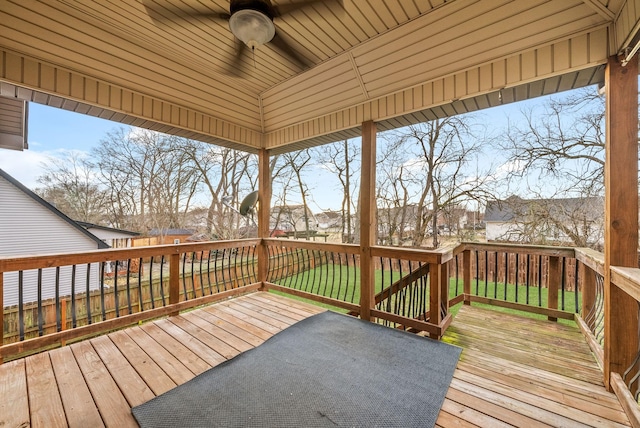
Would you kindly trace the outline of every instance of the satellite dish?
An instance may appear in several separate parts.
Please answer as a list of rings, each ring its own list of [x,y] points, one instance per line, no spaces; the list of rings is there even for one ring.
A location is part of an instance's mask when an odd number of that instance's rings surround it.
[[[254,191],[247,195],[243,200],[240,206],[239,211],[240,214],[245,217],[249,214],[253,212],[253,208],[255,207],[257,203],[259,198],[258,191]]]

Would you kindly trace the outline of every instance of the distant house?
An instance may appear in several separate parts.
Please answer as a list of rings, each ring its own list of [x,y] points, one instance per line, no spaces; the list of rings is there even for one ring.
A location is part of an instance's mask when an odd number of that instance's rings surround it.
[[[0,257],[6,256],[10,257],[69,252],[84,252],[91,250],[109,248],[107,244],[20,183],[0,168]],[[87,265],[79,265],[76,270],[76,282],[78,289],[86,290],[87,286],[91,289],[97,289],[99,266],[93,263],[89,268],[89,284],[87,284]],[[18,272],[9,272],[4,275],[4,286],[3,301],[5,306],[18,304]],[[25,271],[23,275],[23,303],[37,300],[37,271]],[[54,298],[55,286],[55,269],[42,269],[42,299]],[[60,269],[59,287],[61,295],[71,294],[71,267]]]
[[[300,204],[295,205],[291,205],[275,206],[270,209],[270,229],[272,230],[277,229],[285,232],[302,232],[306,230],[305,215],[305,210],[304,205]],[[311,210],[307,206],[306,211],[306,216],[308,220],[309,230],[317,231],[318,227],[318,222]]]
[[[145,236],[137,237],[133,239],[133,246],[149,246],[156,245],[177,244],[186,242],[196,231],[192,229],[178,228],[163,228],[161,229],[153,229]]]
[[[486,226],[486,241],[519,242],[541,244],[566,244],[596,247],[602,244],[604,239],[603,232],[604,199],[600,197],[543,199],[523,199],[516,196],[512,196],[505,200],[488,202],[486,209],[484,219]]]
[[[85,222],[77,221],[75,222],[91,233],[99,238],[112,248],[127,248],[132,246],[132,238],[139,236],[141,233],[98,225]]]
[[[318,231],[325,233],[342,233],[342,213],[339,211],[333,211],[329,210],[316,214],[316,218],[318,223]]]

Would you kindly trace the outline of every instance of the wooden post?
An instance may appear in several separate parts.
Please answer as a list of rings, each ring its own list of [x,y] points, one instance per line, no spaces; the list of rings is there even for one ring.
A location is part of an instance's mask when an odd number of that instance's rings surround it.
[[[561,276],[561,268],[560,257],[554,256],[549,256],[547,281],[548,303],[548,308],[553,309],[558,309],[558,290],[562,279]],[[557,321],[557,318],[549,316],[548,321]]]
[[[440,324],[442,320],[441,308],[442,294],[442,289],[441,285],[443,273],[442,265],[435,263],[431,263],[429,266],[430,304],[430,312],[429,323],[436,325]],[[440,339],[439,335],[430,333],[430,337],[433,339]]]
[[[463,281],[464,303],[466,305],[471,305],[471,298],[470,300],[471,292],[471,250],[463,250]]]
[[[623,374],[635,357],[638,350],[638,306],[635,300],[611,283],[610,266],[637,267],[638,233],[638,106],[637,98],[638,88],[638,61],[636,57],[623,67],[616,57],[610,57],[605,72],[606,102],[605,195],[605,248],[604,285],[604,382],[611,389],[610,377],[612,373]]]
[[[258,181],[259,195],[258,218],[258,238],[264,239],[269,237],[270,210],[271,196],[271,175],[269,159],[270,157],[268,150],[262,148],[259,152],[259,159],[258,163],[259,171]],[[258,282],[262,283],[261,290],[264,290],[264,285],[267,281],[269,265],[269,255],[267,247],[262,240],[257,249],[258,263]]]
[[[176,253],[170,255],[170,266],[169,289],[169,303],[170,305],[179,303],[180,297],[180,253],[176,252]],[[168,314],[171,316],[179,315],[179,311]]]
[[[375,276],[374,265],[371,254],[371,248],[376,242],[376,203],[375,199],[376,165],[376,124],[372,121],[362,123],[362,158],[360,192],[360,285],[361,289],[360,302],[360,318],[372,322],[371,310],[375,305]]]
[[[583,263],[576,261],[578,264],[578,275],[580,282],[580,291],[582,298],[582,318],[586,321],[586,317],[592,310],[595,304],[596,292],[596,281],[595,272],[591,270],[588,266]],[[589,325],[589,328],[593,329],[594,325]],[[595,322],[591,323],[595,325]],[[575,291],[578,292],[577,288]]]

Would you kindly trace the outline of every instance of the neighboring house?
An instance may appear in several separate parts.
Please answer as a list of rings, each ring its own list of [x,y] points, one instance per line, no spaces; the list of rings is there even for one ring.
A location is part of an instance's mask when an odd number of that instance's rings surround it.
[[[603,233],[604,199],[600,197],[544,199],[523,199],[513,195],[504,201],[492,201],[487,204],[484,219],[486,226],[486,241],[520,242],[536,244],[566,244],[595,247],[602,245],[604,238]]]
[[[80,221],[75,222],[100,239],[112,248],[125,248],[132,247],[132,238],[139,236],[141,233],[108,227]]]
[[[0,257],[12,257],[70,252],[85,252],[91,250],[110,248],[107,244],[71,219],[2,170],[0,168]],[[89,284],[87,284],[87,265],[78,265],[76,271],[76,283],[79,290],[94,289],[98,288],[98,264],[92,264],[89,268]],[[4,275],[4,285],[3,302],[5,307],[18,304],[18,272],[9,272]],[[23,299],[25,303],[37,300],[37,280],[38,272],[31,270],[23,273]],[[56,268],[42,269],[42,299],[54,298]],[[61,296],[71,294],[71,268],[63,267],[60,271],[59,287]]]
[[[166,229],[153,229],[145,236],[132,239],[134,247],[171,244],[176,244],[183,243],[196,232],[195,230],[182,228],[170,228]]]
[[[299,204],[300,205],[293,205],[275,206],[271,208],[270,217],[270,230],[274,230],[277,229],[285,232],[303,232],[306,230],[305,217],[305,210],[303,205]],[[318,221],[315,216],[307,206],[306,211],[310,231],[317,231],[318,227]]]
[[[322,233],[330,233],[330,234],[342,232],[342,213],[339,211],[330,211],[325,211],[318,214],[315,217],[318,223],[318,231]],[[352,226],[356,223],[352,223]]]

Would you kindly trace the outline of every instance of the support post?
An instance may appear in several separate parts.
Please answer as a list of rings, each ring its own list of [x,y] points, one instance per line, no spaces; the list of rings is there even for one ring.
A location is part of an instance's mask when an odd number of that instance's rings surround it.
[[[611,283],[610,266],[638,267],[637,253],[638,247],[638,89],[638,60],[636,56],[624,68],[616,57],[609,58],[605,72],[606,102],[605,196],[605,248],[604,285],[604,380],[607,387],[611,390],[611,373],[623,374],[633,361],[638,351],[638,304],[633,298]]]
[[[169,289],[169,304],[171,305],[179,303],[180,297],[180,253],[176,252],[176,253],[170,255],[170,266]],[[179,315],[179,311],[168,314],[171,316]],[[185,280],[183,277],[183,281]]]
[[[596,295],[596,281],[595,272],[593,271],[586,265],[577,261],[579,264],[578,269],[578,276],[580,283],[580,291],[582,298],[582,306],[581,311],[583,320],[587,321],[587,315],[590,314],[594,307]],[[594,328],[595,320],[589,326],[590,330]]]
[[[471,305],[471,252],[470,250],[463,250],[463,283],[464,301],[464,305]]]
[[[258,219],[258,237],[262,240],[269,237],[270,210],[271,196],[271,181],[270,158],[269,151],[262,148],[259,152],[258,169],[259,167],[258,188],[259,196]],[[262,283],[261,290],[264,290],[264,285],[267,281],[269,265],[269,255],[267,247],[263,240],[257,248],[258,264],[258,282]]]
[[[376,165],[376,125],[372,120],[362,123],[362,158],[360,192],[360,285],[361,289],[360,302],[360,318],[372,322],[371,310],[375,305],[375,278],[374,265],[371,254],[371,248],[376,242],[376,203],[375,199]]]
[[[548,302],[547,304],[549,309],[558,309],[558,290],[562,279],[561,276],[561,265],[560,258],[556,256],[549,256],[547,283]],[[549,316],[548,321],[557,321],[557,318]]]

